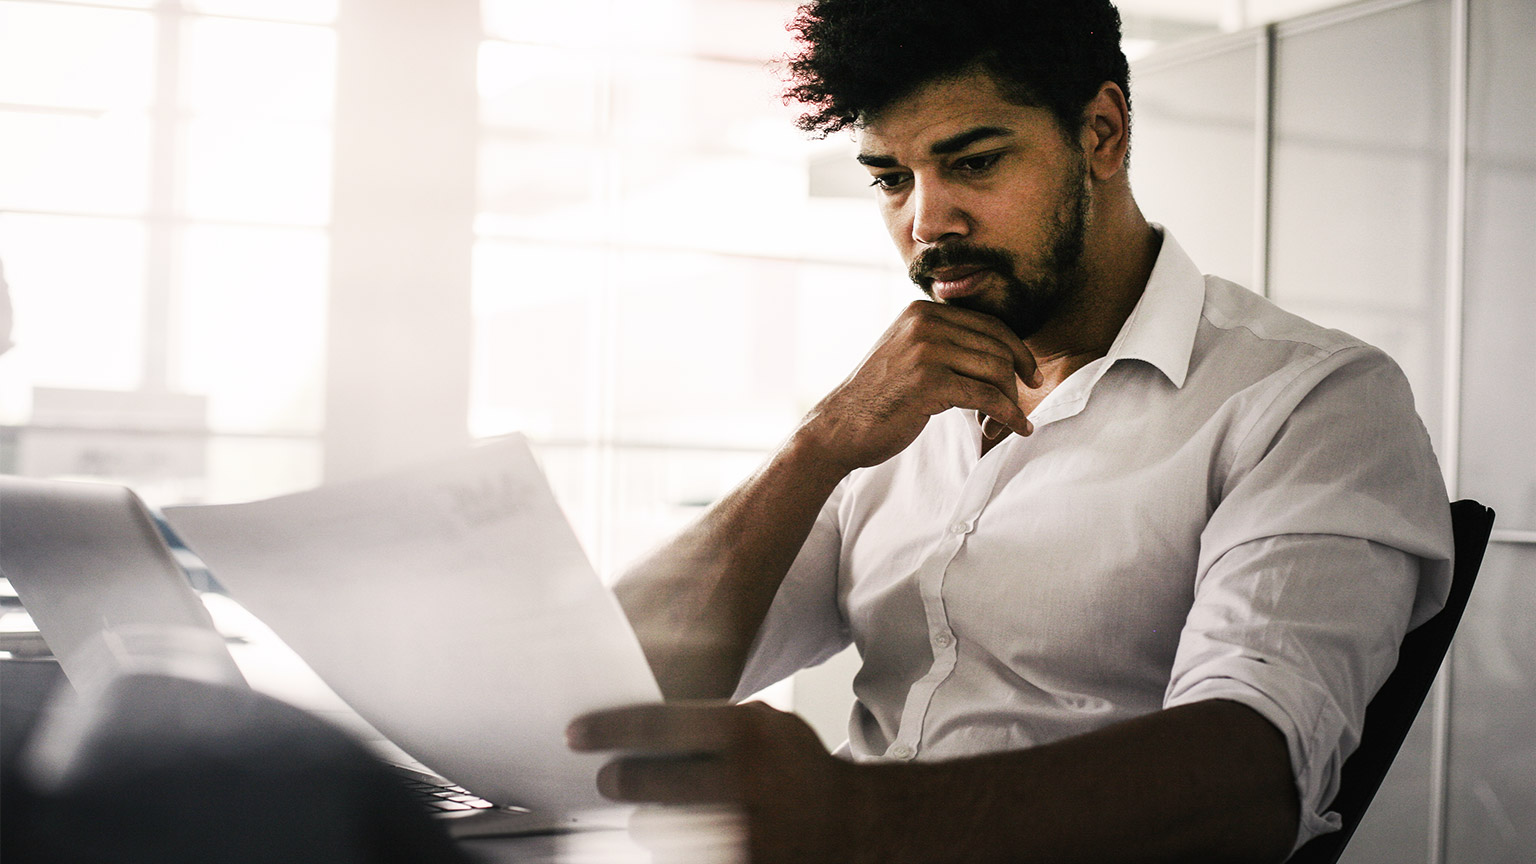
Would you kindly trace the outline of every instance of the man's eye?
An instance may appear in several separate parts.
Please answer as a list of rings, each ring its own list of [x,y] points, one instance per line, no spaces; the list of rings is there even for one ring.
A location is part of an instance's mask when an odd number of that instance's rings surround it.
[[[898,188],[904,184],[907,179],[907,175],[895,173],[875,175],[870,185],[878,189],[885,191],[890,191]]]
[[[954,164],[955,170],[970,173],[981,173],[993,168],[1002,157],[1002,153],[991,153],[972,156],[957,160]]]

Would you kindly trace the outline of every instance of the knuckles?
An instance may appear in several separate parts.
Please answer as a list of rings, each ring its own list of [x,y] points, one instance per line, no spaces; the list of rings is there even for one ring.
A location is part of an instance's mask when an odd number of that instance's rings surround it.
[[[939,316],[936,303],[919,300],[910,304],[901,316],[904,333],[911,338],[924,339],[932,338],[948,324]]]

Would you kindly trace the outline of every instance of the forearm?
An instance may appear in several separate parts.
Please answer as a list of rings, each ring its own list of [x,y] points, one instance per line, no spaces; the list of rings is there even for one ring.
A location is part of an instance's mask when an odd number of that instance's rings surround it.
[[[667,698],[724,699],[733,693],[752,643],[779,586],[810,531],[823,504],[846,473],[820,457],[803,436],[794,437],[745,483],[711,507],[697,522],[632,567],[620,580],[615,590]]]
[[[1079,737],[1026,750],[943,763],[851,766],[852,801],[858,802],[848,833],[856,837],[853,860],[877,862],[1077,862],[1277,862],[1290,852],[1298,819],[1297,796],[1283,736],[1259,714],[1235,702],[1211,701],[1163,711]]]

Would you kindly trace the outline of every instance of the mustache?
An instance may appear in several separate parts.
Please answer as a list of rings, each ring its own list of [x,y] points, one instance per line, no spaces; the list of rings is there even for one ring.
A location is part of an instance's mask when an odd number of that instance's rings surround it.
[[[996,271],[1010,277],[1017,273],[1016,262],[1013,255],[1002,249],[971,244],[957,243],[928,248],[915,257],[908,266],[908,277],[927,292],[934,279],[934,273],[939,270],[952,267],[977,267]]]

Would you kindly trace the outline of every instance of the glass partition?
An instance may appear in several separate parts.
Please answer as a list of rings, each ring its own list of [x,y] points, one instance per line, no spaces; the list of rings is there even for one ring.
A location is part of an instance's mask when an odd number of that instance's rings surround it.
[[[1131,181],[1141,211],[1150,220],[1164,224],[1204,272],[1215,274],[1262,292],[1262,286],[1256,278],[1258,213],[1257,180],[1262,167],[1258,162],[1259,70],[1263,35],[1250,33],[1159,57],[1136,68],[1131,82],[1132,116]]]
[[[1461,490],[1498,510],[1498,528],[1536,532],[1536,395],[1536,259],[1536,113],[1530,110],[1531,93],[1536,92],[1536,5],[1522,0],[1496,0],[1472,5],[1465,299],[1465,363],[1463,368]]]
[[[1536,858],[1536,735],[1532,735],[1532,706],[1536,706],[1536,628],[1530,611],[1536,607],[1536,545],[1499,543],[1489,548],[1454,647],[1451,753],[1449,784],[1448,860],[1460,864],[1522,864]]]
[[[1276,46],[1270,294],[1280,305],[1319,323],[1343,329],[1387,351],[1406,371],[1430,435],[1440,447],[1444,356],[1446,198],[1449,122],[1450,3],[1421,1],[1358,17],[1279,27]]]
[[[1536,398],[1531,397],[1536,381],[1536,215],[1536,121],[1528,107],[1536,85],[1536,5],[1525,0],[1481,0],[1470,5],[1466,246],[1460,491],[1497,510],[1495,542],[1489,550],[1454,649],[1447,844],[1449,861],[1506,864],[1536,860],[1536,742],[1532,706],[1536,704],[1536,544]]]

